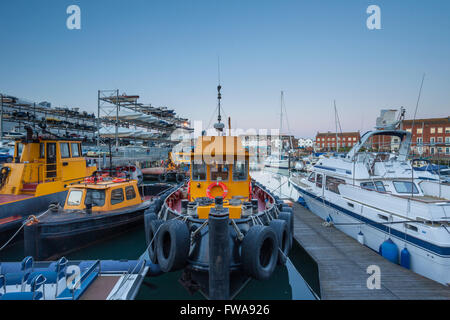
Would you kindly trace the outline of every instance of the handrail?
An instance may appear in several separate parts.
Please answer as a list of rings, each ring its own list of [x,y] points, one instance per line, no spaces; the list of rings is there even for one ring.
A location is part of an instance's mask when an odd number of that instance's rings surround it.
[[[276,208],[276,202],[274,197],[269,193],[268,192],[269,195],[273,200],[270,207],[265,209],[265,210],[256,214],[253,214],[245,218],[235,219],[235,222],[239,224],[240,223],[244,223],[250,221],[251,221],[252,218],[266,216],[268,213],[270,216],[270,212]],[[180,213],[175,211],[171,208],[169,207],[165,201],[167,199],[184,186],[184,184],[182,184],[163,200],[164,202],[163,207],[161,210],[164,208],[173,215],[178,216],[184,216],[184,215]],[[187,220],[194,223],[203,223],[205,219],[194,218],[191,216],[186,216],[186,220]],[[263,189],[258,185],[261,185],[257,182],[255,182],[262,191]]]
[[[99,269],[99,274],[101,271],[101,265],[100,260],[97,260],[88,270],[84,272],[82,276],[80,278],[74,285],[70,290],[72,291],[72,300],[74,300],[76,290],[78,290],[82,283],[96,268],[97,266]]]

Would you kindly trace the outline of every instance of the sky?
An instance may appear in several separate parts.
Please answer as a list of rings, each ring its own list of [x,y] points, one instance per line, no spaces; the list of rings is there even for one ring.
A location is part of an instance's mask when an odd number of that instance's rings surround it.
[[[119,89],[121,93],[141,96],[140,102],[173,108],[180,116],[210,124],[216,107],[219,56],[222,91],[222,103],[226,116],[231,116],[233,128],[277,129],[280,122],[280,92],[284,90],[284,99],[287,115],[283,122],[283,132],[302,137],[314,137],[316,133],[335,129],[333,99],[336,104],[343,131],[365,131],[372,128],[381,109],[405,107],[408,119],[413,117],[422,76],[425,72],[425,81],[416,117],[446,117],[450,115],[450,0],[371,1],[359,0],[177,0],[1,0],[0,8],[0,92],[39,102],[50,101],[53,106],[79,107],[83,110],[97,112],[97,90]],[[66,25],[67,7],[75,4],[81,8],[81,30],[69,30]],[[381,29],[369,30],[365,23],[370,15],[366,11],[369,5],[378,5],[381,13]]]

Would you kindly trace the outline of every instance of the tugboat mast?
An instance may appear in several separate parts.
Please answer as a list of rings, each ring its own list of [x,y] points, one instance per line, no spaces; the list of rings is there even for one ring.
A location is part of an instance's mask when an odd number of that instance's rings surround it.
[[[217,85],[218,97],[218,122],[214,124],[214,128],[218,131],[218,135],[220,136],[223,134],[223,130],[225,126],[221,121],[221,112],[220,114],[221,108],[221,93],[220,91],[222,87],[221,88],[220,82],[218,86]]]

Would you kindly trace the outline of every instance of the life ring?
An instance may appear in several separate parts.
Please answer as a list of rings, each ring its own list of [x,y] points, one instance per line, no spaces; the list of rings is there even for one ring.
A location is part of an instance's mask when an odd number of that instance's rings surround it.
[[[84,183],[93,183],[94,181],[94,177],[88,177],[84,179]]]
[[[221,187],[223,191],[222,196],[222,198],[225,198],[228,193],[228,189],[224,183],[220,182],[216,182],[212,183],[207,187],[206,194],[208,198],[213,199],[215,198],[211,195],[211,192],[212,188],[216,186],[220,186]]]

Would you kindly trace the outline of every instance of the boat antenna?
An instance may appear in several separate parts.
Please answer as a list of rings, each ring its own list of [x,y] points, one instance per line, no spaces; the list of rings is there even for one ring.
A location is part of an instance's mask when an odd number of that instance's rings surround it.
[[[425,72],[422,77],[421,83],[417,100],[416,105],[415,111],[412,123],[411,130],[411,136],[412,136],[414,128],[415,121],[419,104],[420,99],[422,91],[424,81],[425,77]],[[413,189],[414,183],[414,169],[411,163],[411,197],[415,196],[414,195],[414,187]],[[412,137],[409,144],[409,148],[411,148],[412,141]]]
[[[225,125],[221,122],[221,90],[222,88],[220,78],[220,60],[218,56],[218,84],[217,88],[218,94],[217,98],[218,102],[218,119],[217,117],[218,122],[214,124],[214,128],[217,130],[219,135],[222,135]]]

